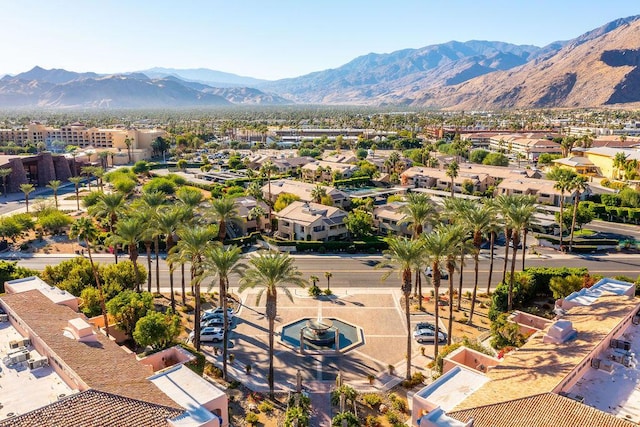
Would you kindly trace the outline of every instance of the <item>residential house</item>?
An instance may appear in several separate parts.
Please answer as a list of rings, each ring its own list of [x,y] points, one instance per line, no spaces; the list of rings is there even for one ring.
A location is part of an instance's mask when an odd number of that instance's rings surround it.
[[[315,161],[304,165],[301,169],[302,179],[312,182],[320,182],[331,183],[336,173],[340,174],[341,179],[350,178],[357,169],[357,166],[352,164],[322,161]]]
[[[301,201],[313,202],[312,193],[317,184],[309,183],[287,179],[279,179],[271,182],[270,187],[267,182],[262,188],[263,196],[265,200],[271,200],[272,203],[275,202],[279,195],[283,193],[293,194],[299,197]],[[332,198],[334,205],[340,207],[348,207],[350,204],[350,199],[348,194],[333,187],[327,186],[323,186],[328,196]],[[269,187],[271,192],[269,195]]]
[[[492,427],[549,426],[562,427],[589,426],[632,427],[640,414],[634,404],[637,400],[635,367],[627,363],[640,345],[640,340],[628,341],[626,337],[637,337],[640,305],[634,296],[635,284],[605,278],[588,288],[567,297],[557,303],[559,318],[546,322],[534,322],[536,326],[532,328],[526,315],[521,326],[532,330],[532,334],[521,348],[507,353],[501,360],[463,347],[445,358],[442,376],[413,395],[412,425],[436,427]]]
[[[348,151],[346,152],[335,153],[324,157],[322,160],[326,162],[337,163],[341,163],[354,164],[358,162],[358,157],[352,152]]]
[[[375,207],[373,211],[373,215],[374,225],[377,229],[379,235],[390,235],[411,237],[412,233],[408,226],[409,225],[403,221],[406,219],[406,215],[401,211],[406,202],[394,202]]]
[[[514,153],[529,161],[537,161],[540,155],[544,153],[555,154],[562,154],[562,149],[560,144],[545,138],[541,138],[532,134],[513,134],[509,135],[500,134],[490,137],[489,148],[494,151],[499,151],[508,154]]]
[[[542,179],[534,179],[523,177],[516,177],[503,180],[497,185],[496,192],[497,195],[531,195],[536,197],[537,203],[546,205],[559,206],[562,195],[560,191],[554,188],[555,181]],[[568,191],[564,193],[564,201],[565,205],[571,203],[576,191]],[[581,197],[586,197],[590,191],[583,192]]]
[[[234,223],[239,229],[240,235],[246,235],[255,231],[264,231],[269,228],[268,219],[269,206],[265,202],[256,200],[254,197],[248,196],[243,196],[235,199],[234,201],[238,212],[238,215],[243,221],[234,221]],[[260,219],[253,218],[249,218],[251,210],[257,206],[261,207],[265,213]]]
[[[310,202],[295,201],[279,212],[274,213],[278,223],[278,227],[277,236],[287,240],[301,240],[316,241],[339,240],[344,239],[348,237],[348,232],[344,221],[348,214],[341,209]]]

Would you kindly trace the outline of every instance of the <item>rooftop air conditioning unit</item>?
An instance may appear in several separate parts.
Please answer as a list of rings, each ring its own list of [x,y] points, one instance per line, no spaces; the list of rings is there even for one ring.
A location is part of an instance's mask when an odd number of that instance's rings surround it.
[[[39,357],[41,358],[33,359],[29,359],[28,361],[28,365],[30,370],[36,369],[42,367],[48,366],[48,359],[45,357]]]
[[[8,322],[9,318],[7,314],[0,314],[0,323],[4,322]]]
[[[26,361],[30,358],[30,353],[26,348],[22,350],[8,355],[7,365],[9,366],[14,365],[21,362]]]
[[[17,349],[21,347],[25,347],[31,344],[30,339],[28,338],[20,338],[22,339],[13,340],[9,342],[9,348],[12,349]]]

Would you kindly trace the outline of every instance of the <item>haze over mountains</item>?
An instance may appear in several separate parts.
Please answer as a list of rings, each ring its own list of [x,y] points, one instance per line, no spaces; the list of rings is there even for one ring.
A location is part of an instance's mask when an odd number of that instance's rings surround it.
[[[485,109],[626,106],[634,106],[640,99],[640,15],[614,21],[571,40],[556,42],[544,47],[485,41],[452,42],[415,49],[407,49],[385,54],[370,54],[359,57],[340,67],[293,78],[269,81],[206,69],[186,69],[154,68],[137,72],[105,76],[94,73],[77,73],[59,69],[47,70],[37,67],[27,72],[0,79],[0,107],[95,108],[166,108],[224,106],[236,104],[280,105],[290,103],[315,104],[404,105],[419,107],[459,109]]]

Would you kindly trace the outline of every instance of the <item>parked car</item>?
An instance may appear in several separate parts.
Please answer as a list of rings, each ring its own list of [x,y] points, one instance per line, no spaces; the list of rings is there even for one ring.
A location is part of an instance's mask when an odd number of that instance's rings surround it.
[[[200,336],[200,342],[221,342],[224,338],[224,332],[222,328],[210,327],[206,327],[201,329]],[[195,335],[193,331],[192,331],[189,336],[190,341],[193,341]]]
[[[418,343],[430,342],[430,343],[434,342],[435,336],[435,326],[427,323],[418,323],[413,333],[414,338]],[[442,342],[446,340],[446,336],[443,332],[439,331],[438,334],[438,341]]]
[[[207,320],[201,322],[200,324],[202,328],[207,327],[215,327],[222,328],[224,324],[224,320],[223,317],[214,317]],[[228,325],[231,321],[231,319],[228,319]]]
[[[441,269],[440,271],[441,279],[448,279],[448,271]],[[431,267],[427,267],[425,271],[425,275],[428,277],[432,277],[432,269]]]
[[[204,310],[204,313],[219,314],[217,315],[223,316],[223,309],[222,307],[218,307],[213,309]],[[235,314],[232,308],[227,308],[227,312],[228,318],[232,319],[233,318]]]

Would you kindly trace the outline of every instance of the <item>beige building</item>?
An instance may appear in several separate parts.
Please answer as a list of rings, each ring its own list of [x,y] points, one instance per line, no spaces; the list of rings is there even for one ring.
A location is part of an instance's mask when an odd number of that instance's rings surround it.
[[[278,223],[278,227],[277,236],[287,240],[299,240],[316,241],[339,240],[348,237],[348,232],[343,220],[348,216],[346,212],[338,208],[313,203],[296,201],[292,203],[284,209],[275,213]]]
[[[262,201],[258,201],[254,198],[250,196],[242,196],[244,197],[239,197],[234,200],[241,221],[234,221],[233,223],[240,228],[241,235],[245,235],[257,231],[264,231],[269,228],[269,221],[268,216],[269,208],[267,204]],[[249,218],[251,210],[258,206],[261,207],[265,213],[261,218],[257,219],[253,217]]]
[[[41,142],[45,143],[48,149],[55,149],[54,141],[60,141],[70,145],[75,145],[82,149],[89,148],[96,150],[105,150],[117,153],[124,153],[128,161],[127,151],[128,147],[132,154],[132,162],[150,157],[152,152],[151,146],[157,137],[166,137],[166,131],[159,129],[132,129],[120,128],[108,129],[89,127],[81,123],[76,122],[59,128],[54,128],[35,122],[23,128],[15,129],[0,129],[0,142],[14,142],[18,145],[24,145],[30,142],[36,143]]]
[[[513,153],[520,154],[522,158],[531,161],[537,161],[540,155],[544,153],[555,154],[562,154],[562,150],[561,145],[549,139],[541,138],[532,134],[514,134],[508,135],[501,134],[492,136],[489,140],[489,148],[494,151],[500,151],[508,154]]]
[[[377,228],[380,235],[391,235],[411,237],[412,233],[407,224],[403,222],[406,218],[405,214],[401,212],[402,207],[407,204],[404,202],[393,202],[385,205],[374,207],[373,214],[374,226]]]
[[[350,178],[357,169],[355,165],[347,163],[332,162],[324,161],[315,161],[304,165],[301,169],[302,177],[305,180],[313,182],[321,181],[322,182],[329,183],[333,181],[333,177],[336,172],[340,173],[342,178]]]
[[[511,178],[503,180],[496,188],[496,195],[531,195],[536,197],[537,203],[545,205],[559,206],[562,195],[560,191],[554,188],[555,181],[540,179],[535,179],[521,177],[517,178]],[[566,206],[572,202],[575,191],[564,193],[564,202]],[[586,196],[588,191],[583,194]]]
[[[301,201],[313,202],[312,192],[316,188],[316,184],[312,183],[308,183],[286,179],[278,180],[272,181],[270,185],[266,184],[262,187],[263,197],[271,202],[275,202],[279,195],[283,193],[292,194],[299,197]],[[327,186],[322,186],[326,191],[327,195],[331,197],[335,206],[346,207],[350,206],[350,198],[346,193],[333,187]],[[269,186],[271,192],[269,197]]]

